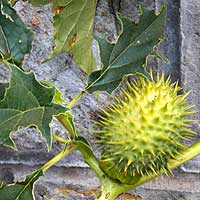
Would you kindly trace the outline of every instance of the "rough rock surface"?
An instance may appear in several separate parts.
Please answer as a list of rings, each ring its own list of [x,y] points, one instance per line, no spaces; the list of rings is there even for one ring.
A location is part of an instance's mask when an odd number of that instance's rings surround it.
[[[180,79],[186,90],[193,89],[190,102],[196,105],[200,112],[199,80],[200,60],[200,35],[199,31],[200,23],[200,4],[199,0],[180,0],[168,0],[168,15],[167,28],[168,42],[162,44],[160,48],[163,53],[171,62],[171,64],[162,64],[161,69],[172,75],[173,80]],[[69,55],[63,54],[59,55],[53,60],[45,64],[40,64],[51,55],[53,44],[53,35],[52,16],[49,5],[42,7],[34,8],[25,1],[20,1],[16,4],[16,8],[26,24],[34,31],[35,37],[32,54],[26,56],[24,65],[27,70],[34,70],[38,78],[47,80],[52,82],[62,91],[67,102],[76,96],[84,87],[86,83],[85,76],[73,61]],[[97,193],[97,189],[99,185],[98,181],[94,174],[84,162],[80,153],[75,152],[47,172],[46,176],[36,183],[36,200],[70,200],[74,199],[79,200],[92,200]],[[61,150],[63,146],[54,142],[53,149],[49,154],[44,141],[39,134],[33,129],[23,129],[14,134],[14,138],[17,144],[19,152],[14,152],[6,148],[0,147],[0,180],[9,183],[14,181],[23,179],[25,175],[36,169],[49,160]],[[121,200],[129,199],[136,200],[200,200],[200,159],[197,158],[175,171],[175,177],[162,177],[157,180],[138,188],[130,193],[119,198]],[[92,142],[95,139],[88,134],[88,130],[92,130],[92,123],[87,123],[95,117],[95,111],[110,101],[105,94],[98,101],[95,95],[86,95],[73,110],[79,131]],[[117,36],[118,29],[112,7],[109,8],[108,1],[104,0],[100,0],[98,4],[95,20],[95,33],[100,36],[107,33],[110,40],[114,40]],[[121,8],[121,12],[134,20],[138,20],[138,4],[132,0],[122,0]],[[67,133],[62,128],[58,122],[54,121],[52,128],[53,132],[59,135],[67,137]],[[161,1],[147,0],[142,0],[145,6],[154,8],[159,12],[160,5]],[[9,72],[1,64],[0,71],[0,81],[6,81],[9,77]],[[150,64],[155,64],[158,71],[160,65],[160,61],[151,59]],[[97,55],[98,50],[94,42],[94,51]],[[199,129],[199,124],[196,124],[195,128]],[[99,155],[97,149],[95,154]]]
[[[198,111],[195,118],[199,120],[200,118],[199,112],[200,110],[200,97],[199,93],[200,85],[200,78],[199,74],[200,68],[200,15],[200,1],[196,0],[181,0],[181,24],[180,22],[181,31],[180,29],[181,39],[181,81],[185,91],[191,90],[191,93],[189,97],[189,104],[194,105],[196,110]],[[196,173],[199,174],[200,172],[200,156],[181,167],[186,172]],[[196,140],[200,139],[199,129],[200,127],[200,123],[196,123],[194,128],[198,133]]]

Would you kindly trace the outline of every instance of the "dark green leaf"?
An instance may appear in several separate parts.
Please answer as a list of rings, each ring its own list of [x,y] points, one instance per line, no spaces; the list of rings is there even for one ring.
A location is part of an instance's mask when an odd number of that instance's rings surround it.
[[[0,185],[0,200],[35,200],[33,192],[34,184],[43,174],[42,170],[38,170],[31,175],[27,176],[25,180],[21,182],[17,182],[13,184],[8,184],[10,185],[4,184]]]
[[[64,97],[63,99],[63,95],[62,92],[53,85],[52,83],[45,80],[40,81],[41,84],[48,87],[55,87],[55,91],[54,96],[53,102],[60,105],[64,105],[66,103]]]
[[[164,7],[159,15],[155,15],[154,11],[148,10],[144,10],[138,25],[128,19],[123,17],[119,17],[120,23],[121,21],[122,31],[118,39],[115,44],[109,43],[104,37],[103,39],[97,38],[98,44],[99,42],[101,60],[102,62],[102,69],[94,72],[89,76],[88,85],[86,89],[90,92],[99,91],[106,91],[111,94],[118,86],[122,80],[124,76],[132,74],[140,74],[144,76],[149,77],[149,76],[145,69],[146,65],[146,61],[148,57],[151,53],[156,45],[164,38],[164,34],[166,17],[166,7]]]
[[[20,127],[25,127],[34,126],[40,131],[42,135],[46,140],[49,150],[51,147],[52,141],[52,137],[49,125],[52,119],[52,115],[58,115],[62,113],[66,112],[67,108],[57,104],[53,103],[53,100],[55,92],[55,87],[48,87],[45,85],[43,85],[35,79],[34,73],[26,73],[22,71],[14,65],[10,65],[11,70],[12,74],[9,87],[6,91],[5,96],[0,102],[0,144],[11,147],[15,147],[10,135],[14,131],[15,131]]]
[[[2,26],[0,26],[0,54],[3,59],[8,59],[12,56],[11,55],[6,39],[6,37],[2,28]]]
[[[4,97],[5,91],[8,86],[8,84],[6,83],[0,83],[0,99],[1,101]]]
[[[16,12],[10,5],[7,1],[8,0],[0,0],[0,8],[1,6],[0,13],[0,57],[4,60],[10,60],[8,61],[14,63],[18,66],[21,66],[25,54],[30,52],[31,50],[31,46],[33,39],[33,33],[28,29],[27,28],[20,18],[16,13]]]
[[[72,138],[74,138],[78,136],[78,133],[75,126],[74,120],[74,116],[69,109],[68,111],[64,113],[57,116],[57,118],[63,125],[66,129]],[[56,88],[55,87],[55,92],[53,102],[60,105],[65,105],[65,102],[66,104],[64,97],[63,99],[63,94]],[[53,87],[52,83],[46,81],[42,81],[40,82],[48,86]]]

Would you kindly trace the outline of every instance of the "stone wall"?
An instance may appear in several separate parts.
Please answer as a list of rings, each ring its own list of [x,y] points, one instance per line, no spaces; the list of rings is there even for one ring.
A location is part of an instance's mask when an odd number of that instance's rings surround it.
[[[193,89],[190,98],[190,103],[195,104],[198,111],[200,111],[200,96],[198,91],[200,88],[200,79],[199,75],[200,69],[200,0],[168,0],[168,16],[166,32],[168,36],[168,42],[163,43],[160,48],[161,50],[171,62],[171,64],[162,64],[157,60],[151,60],[149,64],[154,65],[157,71],[159,67],[167,73],[172,74],[173,80],[179,79],[186,91]],[[26,56],[24,65],[26,69],[35,71],[38,78],[47,80],[52,82],[62,91],[67,102],[77,95],[84,87],[86,83],[85,76],[73,61],[69,55],[63,54],[58,56],[53,60],[45,64],[40,63],[48,58],[52,51],[53,45],[53,36],[52,15],[50,11],[50,6],[34,8],[25,1],[20,1],[16,4],[16,8],[26,24],[35,32],[35,39],[32,53]],[[93,199],[99,184],[97,179],[94,174],[84,162],[80,153],[75,152],[47,172],[46,176],[36,183],[36,200],[60,200],[65,199],[70,200],[74,199],[79,200]],[[32,129],[22,129],[13,135],[19,151],[15,152],[6,148],[0,147],[0,180],[5,181],[9,183],[15,180],[21,180],[24,176],[40,166],[57,154],[62,148],[61,144],[54,143],[52,152],[48,153],[44,141],[36,131]],[[166,177],[164,176],[133,191],[128,194],[124,195],[119,199],[174,200],[200,200],[200,158],[196,158],[175,171],[175,177]],[[109,98],[104,94],[98,101],[95,95],[89,95],[83,98],[79,104],[73,109],[77,126],[82,135],[86,136],[91,142],[95,139],[87,132],[92,129],[92,124],[88,123],[95,115],[95,111],[102,107],[105,102],[109,102]],[[118,29],[113,12],[115,7],[109,6],[108,0],[99,0],[95,21],[95,33],[101,35],[108,32],[110,40],[116,38]],[[122,0],[121,12],[138,21],[138,5],[137,1],[131,0]],[[67,137],[67,133],[62,128],[55,120],[52,124],[53,132],[59,135]],[[155,8],[158,13],[161,1],[156,0],[142,0],[145,6]],[[9,77],[9,73],[4,66],[0,66],[0,81],[6,81]],[[195,124],[194,129],[199,130],[199,123]],[[98,51],[94,43],[94,50],[97,55]],[[197,113],[196,117],[199,119],[200,115]],[[194,140],[199,140],[198,135]],[[97,149],[96,153],[98,157]]]

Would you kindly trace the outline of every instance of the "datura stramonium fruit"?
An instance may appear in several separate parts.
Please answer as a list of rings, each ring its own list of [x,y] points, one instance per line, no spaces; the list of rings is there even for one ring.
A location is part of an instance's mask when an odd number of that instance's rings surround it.
[[[115,102],[106,109],[101,112],[99,121],[97,123],[100,127],[100,131],[97,131],[99,138],[98,143],[102,150],[102,157],[100,161],[100,165],[107,175],[123,183],[130,184],[135,181],[135,178],[158,173],[162,170],[166,173],[170,172],[168,163],[170,159],[175,159],[177,155],[181,154],[181,151],[188,147],[182,142],[191,138],[195,133],[189,129],[193,120],[187,118],[196,112],[190,111],[193,106],[186,106],[186,99],[189,93],[183,94],[177,94],[181,89],[178,85],[178,83],[171,84],[169,77],[165,82],[164,75],[160,77],[158,76],[155,82],[143,78],[131,83],[127,83],[127,90],[122,90],[122,98],[115,97]]]

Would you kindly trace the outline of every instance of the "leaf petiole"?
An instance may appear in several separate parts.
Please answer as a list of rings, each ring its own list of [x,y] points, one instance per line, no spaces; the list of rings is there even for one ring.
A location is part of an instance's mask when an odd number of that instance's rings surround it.
[[[69,103],[67,107],[70,109],[72,109],[78,102],[87,92],[85,91],[81,91],[80,94],[79,94]]]
[[[76,148],[79,146],[72,144],[74,145],[72,145],[68,148],[67,148],[63,151],[57,155],[51,160],[48,162],[42,167],[41,168],[41,169],[43,172],[44,173],[50,168],[58,162],[67,156],[74,151],[78,149]]]
[[[58,142],[66,144],[68,144],[72,141],[70,140],[71,139],[67,140],[61,137],[54,134],[52,136],[54,140],[56,140]]]
[[[91,148],[87,142],[83,137],[80,137],[75,141],[78,147],[78,149],[82,154],[83,156],[85,161],[95,173],[98,178],[99,178],[99,179],[101,183],[104,178],[105,174],[102,170],[99,165],[99,161],[98,160],[94,154]]]

